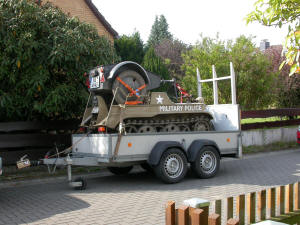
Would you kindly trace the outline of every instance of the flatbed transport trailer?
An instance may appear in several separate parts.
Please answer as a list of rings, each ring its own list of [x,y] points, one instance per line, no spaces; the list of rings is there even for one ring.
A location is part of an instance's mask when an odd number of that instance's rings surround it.
[[[153,169],[156,176],[166,183],[175,183],[181,181],[187,172],[188,164],[198,177],[203,178],[213,177],[218,171],[221,157],[241,157],[242,153],[240,123],[240,110],[238,105],[228,104],[207,106],[207,111],[212,114],[214,119],[212,122],[215,128],[215,131],[189,132],[160,133],[122,134],[74,134],[72,137],[72,142],[74,146],[71,153],[67,157],[59,158],[48,158],[43,159],[43,163],[49,165],[64,165],[68,166],[68,179],[71,186],[77,189],[85,189],[86,185],[86,180],[82,178],[78,178],[72,181],[71,166],[97,166],[106,167],[112,172],[116,174],[123,174],[129,172],[133,165],[141,165],[147,169]]]
[[[201,80],[198,73],[198,96],[201,97],[201,83],[212,81],[214,89],[214,105],[210,105],[206,106],[205,111],[212,116],[212,122],[214,129],[209,131],[162,132],[148,133],[126,133],[123,128],[119,133],[112,133],[76,134],[72,135],[72,150],[68,153],[66,157],[62,157],[50,158],[43,159],[43,163],[54,168],[58,165],[64,165],[68,167],[68,180],[70,185],[76,189],[86,189],[86,180],[80,177],[74,180],[72,178],[72,166],[92,166],[107,167],[113,174],[126,174],[136,165],[140,165],[147,170],[153,171],[157,177],[166,183],[176,183],[181,181],[185,177],[189,166],[199,178],[209,178],[215,176],[219,169],[220,165],[220,159],[224,157],[242,157],[242,148],[240,122],[240,111],[239,106],[236,102],[235,79],[233,67],[231,62],[230,66],[231,76],[217,78],[213,66],[213,79]],[[218,99],[217,80],[231,79],[231,84],[232,104],[218,104]],[[174,105],[168,110],[177,110]],[[180,106],[186,103],[175,103]],[[127,105],[118,105],[123,108]]]

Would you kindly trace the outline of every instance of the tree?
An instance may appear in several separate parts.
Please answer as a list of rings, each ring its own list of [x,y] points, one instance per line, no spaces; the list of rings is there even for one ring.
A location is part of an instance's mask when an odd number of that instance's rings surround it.
[[[142,66],[147,70],[151,72],[160,76],[164,80],[170,79],[169,75],[168,70],[163,61],[160,57],[156,55],[153,47],[150,47],[146,53],[143,60]],[[166,90],[167,86],[168,85],[164,85],[158,90],[162,91]]]
[[[182,68],[185,72],[185,76],[182,81],[183,83],[183,87],[190,92],[193,96],[197,96],[197,84],[196,69],[198,68],[202,79],[207,79],[212,78],[212,65],[215,65],[219,77],[223,74],[228,74],[229,69],[228,68],[228,52],[226,48],[225,43],[217,37],[216,39],[205,37],[201,37],[202,39],[194,46],[188,51],[182,55],[184,62]],[[213,102],[213,98],[212,83],[203,83],[202,86],[202,91],[205,98],[205,102],[210,104]],[[220,103],[225,103],[229,98],[230,92],[223,89],[227,87],[226,82],[218,82],[219,88],[222,91],[223,95],[220,99]],[[224,93],[228,95],[228,97],[224,97]]]
[[[273,72],[278,74],[278,82],[276,86],[276,104],[278,107],[285,108],[300,107],[300,76],[289,76],[290,66],[286,64],[278,73],[278,68],[282,61],[284,57],[281,53],[282,51],[282,46],[278,45],[280,46],[272,46],[265,51],[264,54],[268,57],[269,57],[272,63],[271,69]]]
[[[120,56],[122,61],[133,61],[138,63],[141,64],[143,60],[144,55],[143,42],[140,36],[139,32],[135,32],[130,36],[122,35],[124,36],[122,36],[114,42],[115,48],[118,55]]]
[[[148,48],[152,46],[154,47],[162,41],[162,40],[167,39],[172,39],[172,35],[168,30],[169,25],[168,24],[166,18],[165,19],[164,15],[160,15],[160,17],[157,16],[156,15],[154,24],[152,26],[150,34],[148,39],[147,46]]]
[[[83,75],[84,72],[98,65],[111,63],[118,60],[113,47],[109,41],[103,37],[99,37],[95,28],[90,25],[81,22],[76,18],[70,18],[57,8],[48,3],[44,5],[40,6],[31,1],[21,0],[0,0],[0,108],[0,121],[17,120],[50,119],[62,119],[77,118],[81,116],[86,103],[88,94],[87,89],[84,84],[86,78]]]
[[[177,79],[182,79],[184,75],[184,71],[181,68],[181,67],[183,63],[182,53],[186,52],[188,48],[188,46],[182,42],[178,40],[163,39],[160,43],[155,46],[155,53],[164,60],[165,63],[170,75],[171,75]]]
[[[299,59],[300,55],[300,4],[299,0],[257,0],[255,3],[255,10],[247,15],[246,19],[248,23],[255,21],[259,22],[266,26],[270,26],[281,27],[285,24],[289,24],[289,30],[287,35],[284,46],[287,50],[285,53],[285,58],[282,63],[280,67],[281,68],[286,64],[291,65],[290,74],[291,75],[295,73],[300,73],[300,63]]]
[[[212,65],[215,65],[216,70],[218,77],[226,76],[230,73],[229,62],[233,62],[234,67],[237,78],[237,102],[241,105],[242,109],[257,109],[266,108],[274,103],[273,95],[274,93],[273,89],[274,85],[275,74],[270,71],[270,60],[261,53],[255,46],[251,38],[246,38],[245,36],[241,36],[234,41],[229,41],[226,43],[217,38],[215,39],[204,37],[201,42],[198,42],[196,46],[183,55],[184,62],[183,67],[187,74],[183,80],[183,86],[188,90],[190,90],[193,95],[197,95],[197,87],[196,68],[200,70],[201,79],[207,79],[212,78]],[[230,96],[230,81],[218,81],[219,93],[219,103],[227,103],[231,101]],[[207,104],[213,104],[212,84],[204,83],[202,86],[203,95]]]

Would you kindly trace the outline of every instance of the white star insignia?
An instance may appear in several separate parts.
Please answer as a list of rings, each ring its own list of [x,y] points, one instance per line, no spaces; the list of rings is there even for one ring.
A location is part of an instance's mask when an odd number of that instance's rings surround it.
[[[163,99],[160,95],[156,98],[157,100],[157,104],[163,104]]]

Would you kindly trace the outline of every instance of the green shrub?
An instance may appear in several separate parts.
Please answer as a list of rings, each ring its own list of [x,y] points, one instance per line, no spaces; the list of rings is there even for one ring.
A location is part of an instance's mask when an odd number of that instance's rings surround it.
[[[19,120],[48,119],[67,119],[79,117],[83,112],[87,98],[88,93],[84,84],[85,80],[83,73],[89,69],[98,65],[111,63],[118,60],[113,47],[109,41],[103,37],[99,37],[95,28],[90,25],[81,22],[76,18],[70,18],[57,8],[48,3],[42,6],[37,5],[33,1],[19,0],[0,0],[0,114],[0,121]]]

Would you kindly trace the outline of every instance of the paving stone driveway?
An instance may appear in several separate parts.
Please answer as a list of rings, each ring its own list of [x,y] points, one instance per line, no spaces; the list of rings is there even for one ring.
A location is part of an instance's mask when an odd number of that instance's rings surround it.
[[[199,197],[212,200],[263,189],[267,187],[281,185],[299,181],[300,172],[300,149],[275,153],[269,153],[246,157],[240,160],[233,159],[226,159],[221,161],[220,171],[217,176],[211,179],[204,180],[194,178],[190,173],[184,181],[178,184],[169,185],[163,184],[154,177],[139,170],[126,176],[119,177],[101,173],[97,178],[88,178],[88,189],[84,191],[71,190],[64,181],[58,180],[50,183],[30,184],[14,187],[0,187],[0,224],[115,224],[128,224],[132,225],[153,224],[164,224],[164,205],[169,200],[174,200],[179,204],[186,199],[194,197]]]

